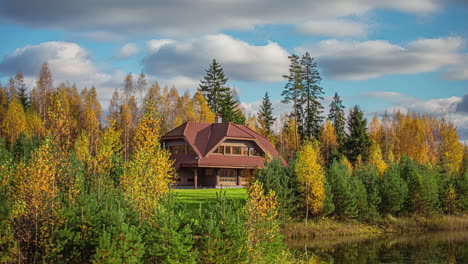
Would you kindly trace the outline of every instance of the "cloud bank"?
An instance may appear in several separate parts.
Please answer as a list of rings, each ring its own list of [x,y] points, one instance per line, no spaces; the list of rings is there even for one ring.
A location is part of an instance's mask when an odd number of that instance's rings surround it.
[[[22,25],[42,28],[92,33],[98,31],[97,37],[110,36],[143,34],[186,35],[193,35],[218,33],[224,30],[249,30],[259,25],[274,24],[304,24],[303,18],[327,19],[358,15],[361,15],[376,9],[387,9],[417,14],[427,14],[441,9],[441,0],[351,0],[301,0],[297,1],[261,0],[242,1],[234,0],[203,0],[199,1],[185,0],[176,1],[158,0],[100,0],[65,1],[49,0],[38,1],[22,0],[6,0],[0,7],[0,19],[5,22],[14,23]]]
[[[447,37],[449,38],[421,39],[409,43],[405,46],[393,44],[385,40],[359,41],[341,41],[334,39],[322,41],[312,45],[297,48],[295,52],[302,53],[309,51],[317,60],[325,75],[333,79],[342,80],[364,80],[394,74],[413,74],[437,71],[441,69],[448,69],[444,77],[448,79],[468,79],[465,62],[466,55],[462,53],[464,43],[462,38],[458,37]],[[463,70],[466,74],[454,74]]]
[[[215,58],[222,66],[227,76],[235,80],[248,81],[277,82],[282,80],[282,76],[288,68],[289,61],[288,58],[289,53],[276,43],[272,42],[263,46],[259,46],[251,45],[243,41],[224,34],[209,35],[198,38],[194,38],[185,42],[168,39],[152,40],[147,43],[148,47],[148,52],[142,61],[143,65],[143,69],[146,73],[164,78],[171,78],[182,76],[198,80],[202,78],[205,73],[204,71]]]

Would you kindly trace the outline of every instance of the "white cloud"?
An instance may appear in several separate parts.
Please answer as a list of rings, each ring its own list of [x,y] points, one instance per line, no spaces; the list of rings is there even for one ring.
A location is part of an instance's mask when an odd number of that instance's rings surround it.
[[[288,57],[289,53],[277,44],[272,42],[263,46],[257,46],[251,45],[243,41],[224,34],[209,35],[198,38],[194,38],[186,42],[166,39],[158,40],[152,40],[147,43],[148,49],[148,53],[143,60],[144,71],[159,78],[173,78],[179,76],[185,76],[186,78],[201,79],[205,73],[204,69],[208,67],[212,60],[215,59],[221,64],[227,76],[235,80],[273,82],[282,81],[282,76],[289,63]]]
[[[405,46],[396,45],[384,40],[362,41],[364,42],[352,41],[341,41],[334,39],[322,41],[316,44],[297,48],[295,52],[302,53],[308,50],[312,56],[316,57],[320,66],[328,77],[341,80],[362,80],[379,77],[391,74],[412,74],[437,71],[441,69],[453,68],[458,69],[463,66],[463,58],[464,54],[460,53],[464,43],[462,38],[458,37],[447,37],[449,38],[427,39],[422,39],[411,42]]]
[[[118,59],[125,59],[129,58],[133,56],[139,52],[139,50],[138,46],[134,43],[127,43],[120,48],[116,57]]]
[[[0,62],[0,73],[4,76],[10,76],[20,71],[24,74],[28,85],[33,89],[34,83],[42,63],[48,61],[53,77],[55,85],[64,82],[74,83],[80,88],[95,86],[98,90],[99,99],[103,105],[107,105],[107,103],[110,98],[115,87],[120,87],[125,75],[122,71],[115,70],[107,72],[100,70],[93,64],[90,54],[87,50],[75,43],[69,42],[45,42],[38,45],[27,46],[17,49],[10,54],[5,56]]]
[[[332,37],[362,37],[367,35],[367,25],[357,22],[348,20],[338,19],[325,19],[323,20],[310,20],[303,23],[297,26],[298,31],[304,34],[311,35],[325,36]]]
[[[30,26],[80,32],[99,32],[94,35],[100,38],[115,37],[123,34],[130,35],[145,33],[171,35],[193,35],[218,33],[224,30],[249,30],[259,25],[272,24],[300,24],[304,22],[304,17],[311,17],[319,19],[330,19],[364,14],[376,9],[387,9],[418,14],[427,14],[439,10],[442,4],[441,0],[335,0],[301,0],[297,1],[259,0],[242,1],[236,0],[203,0],[199,1],[185,0],[176,1],[148,0],[100,0],[67,1],[43,0],[40,4],[32,5],[30,0],[5,1],[0,8],[0,20]]]

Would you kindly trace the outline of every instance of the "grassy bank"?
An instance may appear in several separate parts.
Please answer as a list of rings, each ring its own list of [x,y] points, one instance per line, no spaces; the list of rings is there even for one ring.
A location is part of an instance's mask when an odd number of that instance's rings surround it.
[[[318,221],[310,221],[307,225],[303,222],[291,223],[286,223],[283,229],[283,234],[286,238],[297,239],[307,239],[329,237],[356,236],[361,236],[370,237],[377,236],[388,233],[405,233],[418,232],[441,231],[468,231],[468,215],[456,216],[444,216],[428,218],[422,217],[394,217],[389,215],[383,219],[376,221],[373,225],[354,221],[340,221],[326,218]]]

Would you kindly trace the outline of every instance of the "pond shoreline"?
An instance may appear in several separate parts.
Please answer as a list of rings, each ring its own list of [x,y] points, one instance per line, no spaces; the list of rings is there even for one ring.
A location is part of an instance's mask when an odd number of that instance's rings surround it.
[[[321,219],[317,221],[309,221],[307,225],[303,222],[287,223],[283,225],[282,233],[286,239],[303,239],[328,238],[350,236],[355,236],[371,238],[381,236],[385,234],[420,233],[435,231],[468,231],[468,214],[459,216],[449,215],[429,218],[413,216],[411,217],[398,217],[388,216],[373,223],[367,223],[355,221],[340,221],[328,218]]]

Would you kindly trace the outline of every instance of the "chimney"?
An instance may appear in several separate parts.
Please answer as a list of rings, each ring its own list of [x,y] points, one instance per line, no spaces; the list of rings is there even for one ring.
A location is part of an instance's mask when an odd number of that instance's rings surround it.
[[[215,118],[215,123],[222,123],[222,115],[219,113],[218,113]]]

